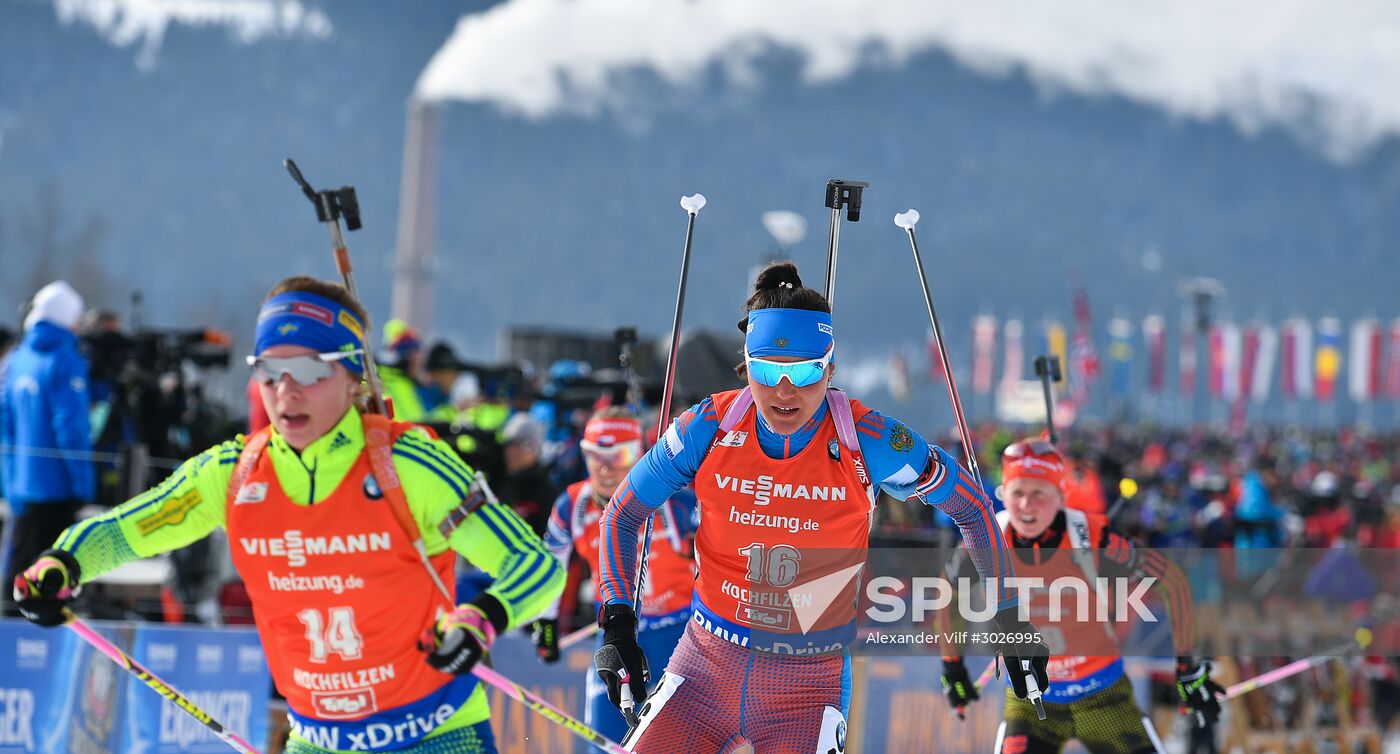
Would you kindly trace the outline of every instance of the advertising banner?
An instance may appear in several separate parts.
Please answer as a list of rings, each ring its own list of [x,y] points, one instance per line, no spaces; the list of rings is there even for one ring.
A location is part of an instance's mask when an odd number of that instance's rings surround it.
[[[66,629],[44,629],[21,620],[0,620],[0,754],[172,754],[221,752],[229,750],[207,728]],[[250,630],[93,622],[93,628],[207,713],[263,750],[266,746],[271,681],[256,633]]]

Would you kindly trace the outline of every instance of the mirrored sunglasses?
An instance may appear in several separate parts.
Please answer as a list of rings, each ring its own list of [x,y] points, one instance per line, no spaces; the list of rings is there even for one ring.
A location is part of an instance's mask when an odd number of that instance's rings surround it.
[[[829,350],[825,356],[813,359],[791,362],[779,362],[750,356],[745,352],[746,365],[749,375],[759,384],[769,387],[775,387],[785,378],[796,388],[806,387],[817,383],[824,379],[827,367],[830,363],[833,352]]]
[[[1003,458],[1014,459],[1025,457],[1029,455],[1038,456],[1052,455],[1058,458],[1060,454],[1057,448],[1046,440],[1032,440],[1015,442],[1007,446],[1003,453]]]
[[[580,446],[585,456],[610,468],[630,468],[639,460],[642,454],[642,445],[640,441],[634,440],[607,447],[599,446],[587,441],[580,442]]]
[[[280,381],[283,374],[290,376],[298,385],[310,387],[334,374],[334,362],[363,354],[362,348],[349,351],[311,354],[288,357],[276,357],[248,356],[246,360],[253,372],[255,378],[264,385],[273,385]]]

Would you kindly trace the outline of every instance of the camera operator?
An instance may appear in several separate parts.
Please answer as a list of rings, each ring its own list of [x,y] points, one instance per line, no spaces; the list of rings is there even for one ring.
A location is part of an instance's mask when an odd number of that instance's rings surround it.
[[[203,386],[187,378],[187,367],[228,367],[231,343],[225,334],[201,328],[181,331],[144,329],[128,334],[115,313],[103,311],[89,318],[81,339],[92,364],[92,390],[95,444],[98,451],[113,454],[121,460],[100,464],[98,502],[111,506],[149,486],[149,475],[160,466],[158,459],[189,456],[197,449],[231,438],[235,432],[227,410],[205,400]],[[215,536],[171,552],[172,574],[161,608],[138,605],[138,610],[153,617],[160,612],[170,623],[197,620],[210,623],[215,617],[213,598],[221,584],[225,542]]]

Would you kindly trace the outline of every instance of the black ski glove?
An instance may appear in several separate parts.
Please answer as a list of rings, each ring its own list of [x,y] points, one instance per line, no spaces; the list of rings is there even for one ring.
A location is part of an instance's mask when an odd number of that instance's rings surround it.
[[[970,676],[962,658],[946,658],[942,660],[942,671],[941,680],[944,692],[949,703],[961,717],[963,708],[972,702],[980,699],[980,695],[974,680]]]
[[[71,554],[63,550],[51,549],[43,552],[35,562],[15,577],[13,584],[13,597],[21,614],[30,621],[44,627],[53,627],[65,623],[65,608],[80,592],[80,566]]]
[[[637,717],[636,710],[645,702],[650,676],[647,661],[636,639],[637,620],[632,605],[624,603],[610,603],[601,610],[599,621],[604,633],[604,644],[595,654],[594,663],[598,676],[607,686],[609,700],[620,709],[631,725],[635,725]]]
[[[536,647],[538,659],[547,664],[553,664],[559,662],[561,655],[559,644],[559,628],[557,619],[539,619],[534,622],[532,632],[532,639]]]
[[[999,649],[1006,667],[1013,690],[1018,699],[1027,699],[1030,695],[1030,687],[1027,681],[1027,675],[1033,675],[1037,689],[1042,694],[1049,690],[1048,668],[1049,652],[1036,628],[1029,622],[1020,620],[1015,607],[999,612],[995,620],[999,632],[1005,635],[1005,641],[1000,644]]]
[[[427,662],[438,671],[455,675],[468,675],[477,663],[489,650],[499,632],[509,624],[504,606],[494,597],[488,594],[481,594],[470,603],[460,605],[453,611],[441,615],[433,625],[424,630],[419,639],[419,649],[427,653]]]
[[[1204,728],[1218,721],[1221,708],[1217,695],[1224,696],[1225,690],[1210,678],[1211,663],[1202,661],[1198,663],[1188,657],[1179,657],[1177,664],[1177,682],[1176,686],[1184,714],[1192,714],[1195,718],[1197,727]]]

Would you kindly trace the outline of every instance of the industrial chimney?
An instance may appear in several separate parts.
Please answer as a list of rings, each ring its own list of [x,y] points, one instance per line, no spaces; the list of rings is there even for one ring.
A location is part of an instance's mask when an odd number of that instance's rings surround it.
[[[391,316],[405,321],[425,334],[432,329],[435,301],[434,259],[436,194],[437,190],[435,167],[437,162],[438,134],[441,113],[438,105],[414,97],[409,100],[406,114],[405,147],[401,185],[400,206],[391,305]]]

